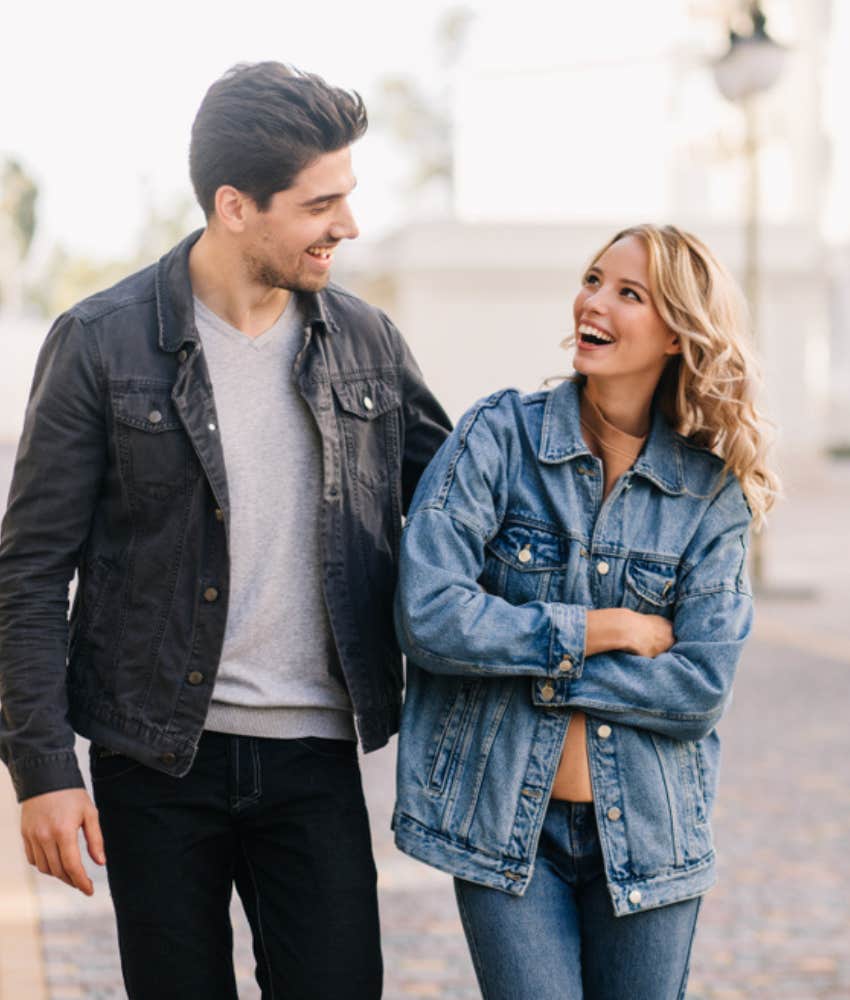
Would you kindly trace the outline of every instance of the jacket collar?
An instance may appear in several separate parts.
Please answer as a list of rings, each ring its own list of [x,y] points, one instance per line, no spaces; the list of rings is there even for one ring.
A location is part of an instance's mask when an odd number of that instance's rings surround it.
[[[569,461],[581,455],[591,455],[590,451],[581,434],[580,421],[580,385],[567,379],[550,392],[545,405],[538,459],[545,464],[555,464]],[[642,476],[668,494],[678,495],[684,492],[684,481],[681,446],[677,435],[657,408],[653,414],[652,424],[647,441],[633,468],[633,474]]]
[[[186,343],[196,343],[198,339],[194,316],[193,297],[189,272],[189,255],[192,247],[203,233],[204,229],[198,229],[183,240],[162,257],[156,264],[155,279],[159,345],[162,350],[175,353]],[[337,327],[329,315],[324,293],[297,292],[298,302],[305,317],[305,323],[313,329],[318,325],[331,328]]]

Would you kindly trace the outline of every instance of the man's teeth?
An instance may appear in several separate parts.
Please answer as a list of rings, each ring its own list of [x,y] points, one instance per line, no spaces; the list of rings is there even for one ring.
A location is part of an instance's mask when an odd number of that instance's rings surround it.
[[[309,248],[306,252],[312,256],[325,260],[330,259],[333,253],[333,248]]]
[[[606,333],[586,324],[581,324],[578,328],[578,332],[580,337],[589,339],[594,342],[600,343],[609,344],[614,342],[614,338]]]

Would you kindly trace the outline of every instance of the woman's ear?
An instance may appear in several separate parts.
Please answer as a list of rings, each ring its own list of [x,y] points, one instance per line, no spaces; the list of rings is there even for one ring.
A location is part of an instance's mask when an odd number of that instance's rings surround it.
[[[674,334],[671,339],[667,349],[665,352],[668,355],[678,355],[682,353],[681,343],[679,336]]]

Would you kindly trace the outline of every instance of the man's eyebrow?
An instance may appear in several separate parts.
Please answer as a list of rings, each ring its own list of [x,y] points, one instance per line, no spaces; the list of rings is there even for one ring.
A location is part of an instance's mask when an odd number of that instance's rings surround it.
[[[621,278],[620,282],[624,284],[634,285],[640,288],[648,295],[650,294],[648,289],[640,282],[635,279],[627,278]],[[588,268],[587,273],[594,272],[602,276],[604,275],[604,270],[597,265],[593,265]]]
[[[357,186],[356,179],[348,191],[342,192],[333,192],[316,196],[299,204],[302,207],[308,207],[327,202],[335,201],[348,196]]]

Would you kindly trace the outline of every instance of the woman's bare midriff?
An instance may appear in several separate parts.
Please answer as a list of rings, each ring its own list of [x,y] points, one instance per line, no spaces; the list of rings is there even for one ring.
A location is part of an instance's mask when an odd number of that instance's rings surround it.
[[[593,799],[586,744],[586,718],[583,712],[575,711],[571,717],[558,769],[556,773],[551,796],[554,799],[581,802],[589,802]]]

